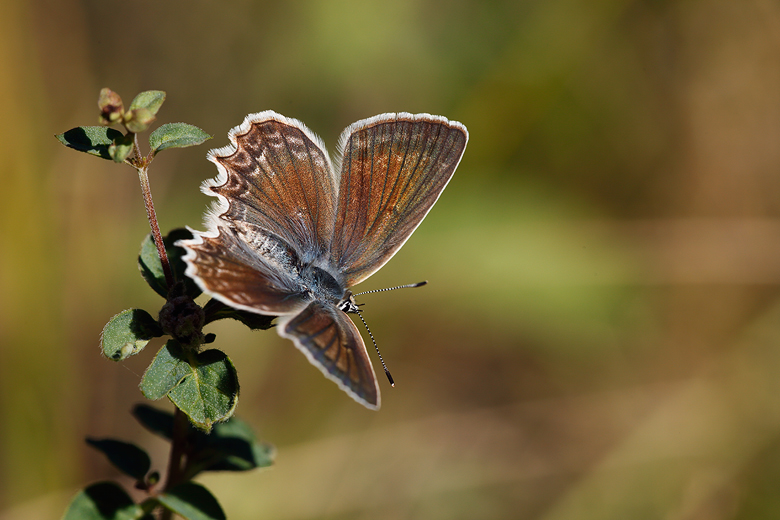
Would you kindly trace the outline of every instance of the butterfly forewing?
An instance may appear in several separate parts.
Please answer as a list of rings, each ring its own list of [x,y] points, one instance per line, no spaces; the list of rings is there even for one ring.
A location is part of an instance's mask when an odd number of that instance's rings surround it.
[[[279,324],[279,334],[293,340],[297,347],[306,355],[309,360],[357,401],[370,408],[379,408],[379,392],[375,375],[367,353],[365,345],[357,329],[345,313],[330,305],[314,301],[298,314],[284,320]]]
[[[242,125],[230,133],[235,146],[213,151],[209,158],[219,166],[221,175],[204,187],[206,192],[219,196],[224,201],[219,218],[226,221],[241,221],[253,224],[279,237],[296,250],[301,257],[321,257],[328,248],[334,224],[336,187],[328,155],[317,138],[302,123],[270,112],[248,116]]]
[[[437,116],[402,114],[387,114],[356,123],[346,130],[341,142],[342,153],[338,202],[331,254],[332,261],[344,278],[346,286],[355,285],[375,272],[390,259],[405,242],[427,214],[452,176],[464,151],[468,137],[465,127]]]

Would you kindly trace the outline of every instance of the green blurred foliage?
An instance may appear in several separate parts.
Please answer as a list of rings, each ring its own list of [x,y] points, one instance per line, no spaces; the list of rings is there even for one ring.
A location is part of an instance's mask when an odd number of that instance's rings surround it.
[[[162,231],[188,225],[198,229],[208,202],[197,186],[217,172],[204,158],[207,148],[227,145],[227,132],[249,113],[269,109],[302,120],[334,151],[340,130],[355,120],[390,111],[429,112],[463,122],[472,136],[462,164],[436,207],[401,252],[360,290],[428,280],[426,288],[363,297],[365,315],[398,384],[383,388],[383,410],[372,414],[348,399],[273,331],[252,332],[228,319],[208,326],[238,368],[242,391],[237,413],[279,449],[276,467],[248,475],[215,475],[204,479],[231,518],[346,519],[368,518],[719,519],[772,518],[777,512],[780,348],[780,95],[780,5],[769,0],[453,0],[259,2],[6,0],[0,23],[0,98],[6,123],[0,127],[2,201],[0,216],[0,519],[56,518],[79,486],[117,476],[83,444],[83,437],[121,437],[150,448],[154,469],[164,470],[165,446],[135,425],[128,412],[140,400],[140,377],[160,343],[119,365],[100,358],[99,334],[108,319],[124,308],[156,309],[163,300],[148,289],[135,268],[138,249],[148,229],[134,170],[63,148],[52,135],[97,121],[97,93],[104,86],[126,95],[157,88],[169,95],[155,123],[186,121],[216,137],[205,146],[161,153],[149,172]]]

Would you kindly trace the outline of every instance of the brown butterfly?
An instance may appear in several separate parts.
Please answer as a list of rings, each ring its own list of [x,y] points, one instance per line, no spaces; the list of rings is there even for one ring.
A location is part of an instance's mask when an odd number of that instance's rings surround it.
[[[341,134],[335,168],[321,140],[299,121],[268,111],[250,115],[229,133],[230,145],[208,153],[208,158],[217,165],[220,175],[204,184],[201,190],[220,199],[206,214],[207,232],[192,231],[195,238],[178,242],[186,251],[187,274],[208,294],[234,308],[280,317],[277,329],[281,337],[290,338],[314,365],[358,402],[371,409],[380,408],[379,386],[362,337],[347,314],[360,312],[349,289],[379,270],[403,245],[431,209],[452,176],[465,150],[469,134],[463,124],[427,114],[390,113],[355,122]]]

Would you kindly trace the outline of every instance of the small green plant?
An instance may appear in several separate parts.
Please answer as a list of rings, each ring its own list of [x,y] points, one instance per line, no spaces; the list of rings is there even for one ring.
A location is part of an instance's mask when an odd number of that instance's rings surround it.
[[[142,242],[138,263],[143,278],[165,301],[156,317],[142,309],[128,309],[112,317],[103,330],[100,341],[102,352],[109,360],[121,361],[140,352],[155,337],[170,336],[144,373],[140,386],[142,394],[150,400],[168,399],[176,406],[173,414],[145,405],[136,406],[132,414],[147,429],[171,442],[166,481],[162,483],[146,452],[133,444],[111,439],[87,439],[88,444],[104,454],[118,469],[136,480],[136,488],[148,492],[148,498],[137,504],[117,482],[101,482],[90,485],[75,496],[64,515],[65,520],[152,519],[154,510],[163,510],[159,518],[170,519],[174,513],[191,520],[224,519],[225,515],[216,499],[205,487],[191,480],[202,471],[242,471],[272,465],[274,451],[272,446],[258,442],[248,425],[233,416],[238,401],[239,387],[236,370],[230,358],[220,350],[202,348],[215,340],[215,334],[204,334],[203,327],[216,320],[230,318],[240,321],[252,329],[269,329],[273,317],[236,310],[212,299],[202,307],[194,301],[202,291],[185,273],[183,251],[175,242],[193,237],[187,229],[175,229],[163,237],[159,228],[148,179],[148,167],[158,153],[167,149],[199,145],[211,137],[201,129],[185,123],[165,123],[149,134],[149,153],[142,155],[138,135],[149,129],[167,95],[161,91],[148,91],[138,94],[126,110],[119,95],[104,87],[99,95],[100,126],[77,127],[55,137],[66,147],[134,167],[138,174],[151,232]],[[121,125],[125,132],[114,129],[110,125]]]

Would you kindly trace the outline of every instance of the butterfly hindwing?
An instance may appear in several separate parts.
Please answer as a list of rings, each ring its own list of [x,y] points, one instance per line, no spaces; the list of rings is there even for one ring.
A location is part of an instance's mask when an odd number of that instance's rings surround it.
[[[300,281],[293,275],[299,262],[296,252],[285,244],[259,229],[244,222],[235,222],[232,226],[220,225],[211,233],[193,232],[195,238],[178,242],[188,251],[184,258],[187,265],[186,274],[197,282],[202,290],[228,305],[253,312],[274,315],[282,315],[298,312],[311,298],[300,288]]]
[[[357,329],[347,315],[333,306],[315,300],[298,314],[290,317],[285,317],[279,324],[279,335],[291,339],[313,364],[357,401],[370,409],[378,409],[380,405],[377,381],[363,341]]]
[[[340,140],[341,157],[338,202],[331,254],[332,261],[343,276],[347,287],[353,286],[373,274],[396,253],[428,213],[451,178],[461,158],[468,139],[468,134],[464,126],[441,117],[424,114],[402,114],[385,114],[357,122],[346,129]]]

